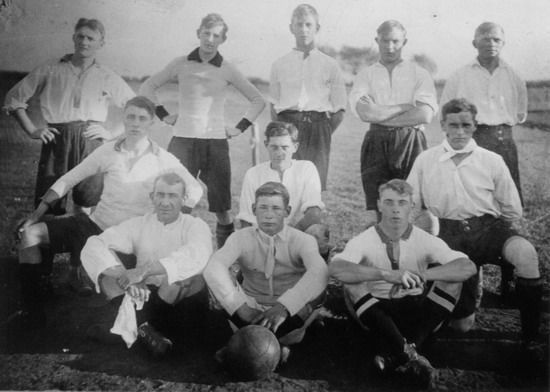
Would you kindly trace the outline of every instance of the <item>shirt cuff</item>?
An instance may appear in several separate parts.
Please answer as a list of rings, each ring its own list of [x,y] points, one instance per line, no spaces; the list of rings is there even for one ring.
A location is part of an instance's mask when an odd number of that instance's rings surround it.
[[[176,265],[172,259],[168,258],[162,258],[164,259],[159,259],[159,263],[163,266],[166,271],[167,279],[169,285],[171,285],[177,281],[179,280],[178,277],[178,269]]]
[[[155,113],[160,120],[162,120],[169,115],[169,112],[161,105],[159,105],[155,107]]]
[[[248,119],[244,118],[242,118],[240,122],[234,127],[242,131],[240,132],[243,132],[251,126],[252,124]]]
[[[247,302],[247,297],[239,286],[236,289],[222,299],[221,298],[220,303],[223,307],[228,313],[229,315],[233,315],[241,306]]]

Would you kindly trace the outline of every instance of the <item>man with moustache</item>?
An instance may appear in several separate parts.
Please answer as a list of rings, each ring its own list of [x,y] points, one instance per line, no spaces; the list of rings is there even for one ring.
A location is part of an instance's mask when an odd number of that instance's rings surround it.
[[[370,123],[370,129],[365,135],[361,150],[361,176],[366,197],[367,215],[367,226],[376,223],[380,217],[377,208],[378,186],[394,178],[405,179],[410,171],[416,157],[427,148],[423,125],[429,123],[438,109],[435,87],[432,79],[428,72],[414,63],[402,59],[402,51],[407,42],[406,31],[399,21],[389,20],[381,24],[377,31],[376,41],[379,49],[380,60],[359,72],[355,78],[349,100],[352,112],[365,122]]]

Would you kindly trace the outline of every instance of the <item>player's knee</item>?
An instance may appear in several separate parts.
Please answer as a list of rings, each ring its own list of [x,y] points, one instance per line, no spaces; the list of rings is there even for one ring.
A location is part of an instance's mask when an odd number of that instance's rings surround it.
[[[473,326],[475,322],[475,314],[471,314],[471,315],[461,319],[453,319],[449,321],[449,328],[450,328],[454,331],[461,333],[465,333],[469,331]]]
[[[168,284],[167,279],[164,280],[159,288],[158,293],[159,297],[166,303],[175,305],[184,299],[198,293],[206,288],[206,284],[203,276],[199,274],[182,281],[176,282],[172,284]]]
[[[21,233],[21,248],[26,248],[43,244],[47,243],[49,238],[48,233],[47,226],[43,223],[40,222],[27,227]]]
[[[503,254],[504,259],[515,267],[515,275],[518,277],[531,279],[540,277],[538,256],[535,247],[528,241],[524,238],[519,236],[514,236],[509,238],[504,245],[502,254]]]
[[[319,248],[319,252],[322,256],[328,252],[329,248],[330,233],[328,228],[325,224],[317,223],[309,226],[305,231],[305,233],[312,235],[316,240]]]

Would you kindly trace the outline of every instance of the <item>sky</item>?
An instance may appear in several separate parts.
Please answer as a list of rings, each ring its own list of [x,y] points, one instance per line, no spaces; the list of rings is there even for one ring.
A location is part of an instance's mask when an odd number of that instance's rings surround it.
[[[219,50],[225,58],[237,65],[246,76],[268,79],[270,67],[274,60],[290,51],[294,44],[294,39],[289,30],[290,17],[293,9],[304,0],[4,0],[7,7],[0,11],[0,70],[28,71],[45,61],[59,57],[73,50],[71,35],[78,17],[96,18],[104,22],[107,32],[105,45],[99,53],[99,61],[123,76],[140,77],[159,71],[173,58],[189,53],[199,43],[195,33],[202,17],[211,12],[221,13],[229,27],[228,38]],[[376,47],[374,41],[376,28],[386,19],[398,19],[408,31],[408,42],[403,52],[405,59],[415,54],[424,53],[433,59],[438,67],[435,79],[445,79],[456,69],[472,60],[477,55],[471,43],[475,28],[484,21],[496,22],[504,28],[507,40],[501,56],[526,80],[550,79],[550,22],[550,0],[312,0],[308,2],[319,11],[321,28],[317,40],[318,44],[331,46],[338,49],[343,45],[362,47]]]

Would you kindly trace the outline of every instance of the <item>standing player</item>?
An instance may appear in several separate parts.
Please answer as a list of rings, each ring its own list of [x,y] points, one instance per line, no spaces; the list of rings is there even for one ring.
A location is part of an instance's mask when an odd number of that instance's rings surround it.
[[[542,284],[537,253],[533,245],[515,231],[509,224],[523,216],[518,192],[507,167],[500,156],[477,145],[472,136],[476,130],[476,106],[464,99],[453,99],[442,106],[441,125],[446,137],[443,143],[424,152],[417,159],[407,180],[414,187],[414,201],[417,209],[425,207],[440,220],[440,237],[453,249],[465,252],[480,267],[487,262],[498,265],[507,264],[513,266],[516,279],[514,294],[521,318],[523,347],[535,353],[539,351],[537,341],[541,311]],[[461,298],[454,311],[453,318],[457,319],[451,325],[460,330],[468,330],[474,324],[475,316],[476,276],[464,283]]]
[[[80,18],[75,26],[73,40],[75,52],[44,64],[36,68],[10,90],[6,96],[4,109],[14,116],[22,128],[30,138],[42,140],[43,144],[38,169],[35,193],[35,207],[38,207],[41,198],[55,181],[78,164],[88,155],[105,141],[113,139],[122,133],[122,129],[112,133],[103,128],[102,123],[106,120],[109,105],[113,104],[122,108],[128,99],[132,98],[135,94],[129,86],[117,75],[96,60],[97,51],[105,44],[105,28],[99,20]],[[98,175],[85,180],[73,188],[73,200],[76,205],[86,207],[94,206],[98,203],[102,189],[102,176]],[[42,115],[47,123],[47,127],[37,127],[27,115],[28,102],[35,93],[39,95]],[[50,211],[57,215],[64,214],[60,201],[51,205]]]
[[[290,53],[275,61],[271,69],[269,101],[271,102],[271,118],[275,120],[293,123],[299,130],[298,148],[294,157],[299,160],[308,160],[314,163],[320,175],[322,190],[326,190],[331,140],[332,135],[343,120],[346,103],[346,94],[344,78],[336,60],[319,51],[315,45],[316,35],[320,28],[318,14],[315,8],[307,4],[302,4],[293,11],[290,27],[291,33],[295,36],[296,46]]]
[[[442,106],[453,98],[464,98],[472,102],[477,108],[477,129],[473,136],[478,145],[502,156],[518,189],[521,198],[522,196],[518,163],[517,147],[512,137],[512,126],[525,122],[527,115],[527,90],[526,85],[508,64],[499,57],[505,42],[504,32],[501,26],[491,22],[484,22],[476,30],[472,44],[479,54],[475,60],[459,69],[447,80],[441,98],[440,105]]]
[[[140,88],[140,93],[155,101],[156,91],[162,86],[169,83],[179,83],[178,114],[170,116],[162,106],[157,106],[157,115],[166,122],[174,125],[175,132],[168,148],[194,176],[198,176],[207,185],[209,210],[215,213],[217,218],[216,237],[220,249],[227,238],[235,229],[230,213],[231,205],[231,172],[228,143],[227,139],[242,133],[252,124],[265,108],[265,102],[257,89],[230,63],[224,60],[217,48],[225,41],[228,27],[220,15],[212,13],[204,17],[197,32],[201,45],[188,55],[179,57],[169,63],[165,69],[146,80]],[[250,107],[240,122],[234,127],[226,126],[223,113],[226,95],[231,84],[250,101]]]
[[[326,259],[329,252],[328,242],[329,236],[327,227],[321,223],[321,213],[324,206],[321,196],[321,184],[317,170],[312,162],[305,160],[295,160],[291,158],[298,147],[298,131],[292,123],[272,122],[266,127],[265,134],[266,138],[265,145],[269,153],[270,160],[249,169],[244,177],[239,204],[239,212],[237,216],[243,228],[258,223],[252,207],[255,199],[255,191],[266,182],[281,182],[288,191],[290,196],[290,212],[286,220],[288,225],[312,235],[316,238],[321,255]]]
[[[377,369],[386,373],[394,371],[411,375],[424,385],[431,385],[438,374],[427,359],[417,353],[428,336],[443,322],[450,317],[460,295],[462,282],[475,274],[475,265],[463,253],[451,250],[442,240],[423,231],[409,223],[409,215],[413,209],[412,188],[405,180],[395,179],[380,186],[378,205],[382,217],[380,223],[368,229],[348,242],[343,252],[335,256],[329,266],[330,274],[344,284],[345,293],[353,307],[352,313],[360,323],[374,333],[380,344],[375,361]]]
[[[394,178],[405,179],[410,171],[415,159],[427,146],[422,124],[429,124],[438,108],[434,84],[428,72],[414,63],[402,60],[402,49],[407,44],[406,31],[399,21],[389,20],[381,24],[377,31],[376,41],[378,45],[380,58],[378,62],[360,71],[355,78],[349,100],[352,112],[365,122],[370,123],[370,129],[365,135],[361,150],[361,175],[366,198],[368,225],[377,222],[379,217],[377,210],[378,186]]]

